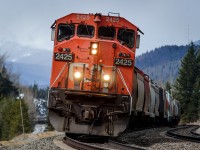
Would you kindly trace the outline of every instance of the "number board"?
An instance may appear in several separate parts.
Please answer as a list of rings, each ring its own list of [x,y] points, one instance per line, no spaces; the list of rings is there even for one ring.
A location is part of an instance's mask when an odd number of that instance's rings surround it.
[[[71,53],[55,53],[54,55],[54,59],[58,61],[69,61],[69,62],[73,61],[74,57],[75,56]]]
[[[119,23],[120,19],[119,17],[108,17],[110,16],[106,17],[106,21],[108,22]]]
[[[114,64],[118,66],[125,66],[132,67],[133,65],[133,60],[131,59],[118,58],[114,58]]]

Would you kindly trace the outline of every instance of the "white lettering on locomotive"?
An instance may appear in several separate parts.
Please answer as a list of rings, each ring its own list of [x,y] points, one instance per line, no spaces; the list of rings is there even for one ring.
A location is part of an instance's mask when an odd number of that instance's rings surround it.
[[[76,20],[89,20],[90,18],[90,16],[88,15],[83,15],[77,14],[76,18],[78,19]]]
[[[106,21],[108,22],[119,23],[119,18],[117,17],[106,17]]]

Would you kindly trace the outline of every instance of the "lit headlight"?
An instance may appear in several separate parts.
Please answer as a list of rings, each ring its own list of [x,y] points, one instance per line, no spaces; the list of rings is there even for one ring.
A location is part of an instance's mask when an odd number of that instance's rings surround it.
[[[110,76],[108,75],[104,75],[103,77],[104,81],[109,81],[110,80]]]
[[[92,43],[92,47],[93,49],[97,49],[98,45],[97,43]]]
[[[95,55],[97,54],[97,50],[96,49],[92,49],[91,52],[94,56]]]
[[[74,75],[74,77],[78,79],[81,78],[81,73],[79,72],[75,72]]]
[[[95,55],[99,54],[98,53],[98,50],[99,46],[97,42],[91,42],[90,45],[90,54]]]

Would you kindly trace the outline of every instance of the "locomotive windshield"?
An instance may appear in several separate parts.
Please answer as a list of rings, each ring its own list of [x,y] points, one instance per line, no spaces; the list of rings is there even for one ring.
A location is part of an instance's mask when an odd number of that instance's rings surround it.
[[[74,35],[75,31],[75,25],[73,24],[59,24],[58,29],[58,34],[57,38],[58,36],[58,41],[68,40],[69,39]]]
[[[118,32],[117,39],[128,47],[131,48],[135,47],[134,46],[134,35],[135,35],[134,31],[129,29],[124,29],[122,28],[118,30]]]
[[[114,27],[108,26],[107,27],[101,26],[100,28],[99,26],[98,34],[99,38],[108,39],[113,39],[115,36],[116,31]]]
[[[94,36],[94,27],[89,25],[78,25],[77,31],[77,35],[80,36],[86,37],[90,37],[90,38]]]

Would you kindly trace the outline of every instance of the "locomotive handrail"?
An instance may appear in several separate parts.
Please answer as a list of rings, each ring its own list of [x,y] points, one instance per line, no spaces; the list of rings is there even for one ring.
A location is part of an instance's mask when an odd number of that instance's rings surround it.
[[[110,12],[108,14],[109,17],[111,13],[112,14],[118,15],[118,17],[120,17],[120,13],[116,13]]]
[[[50,91],[51,89],[60,76],[62,73],[66,68],[66,65],[67,67],[69,63],[67,61],[66,63],[61,70],[58,75],[49,89]]]
[[[117,71],[121,79],[129,94],[130,98],[130,114],[131,116],[132,106],[132,97],[129,89],[128,88],[128,87],[121,72],[119,68],[117,68]]]
[[[77,56],[77,59],[84,61],[86,63],[92,62],[90,61],[92,60],[88,59],[90,57],[84,58],[82,58]]]

